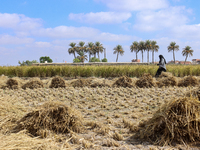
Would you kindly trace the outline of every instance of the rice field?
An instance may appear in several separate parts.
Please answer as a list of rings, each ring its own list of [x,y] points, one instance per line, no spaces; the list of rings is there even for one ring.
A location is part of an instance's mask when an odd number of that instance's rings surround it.
[[[70,77],[74,78],[79,77],[94,77],[103,78],[127,76],[130,77],[141,77],[144,73],[148,73],[154,77],[159,66],[155,65],[125,65],[123,66],[8,66],[0,67],[0,75],[3,75],[11,77],[52,77],[57,75],[63,77]],[[171,73],[175,76],[178,77],[182,77],[190,75],[196,76],[200,76],[200,65],[166,65],[167,69],[167,71]]]
[[[130,78],[126,76],[119,77],[105,78],[89,77],[91,78],[53,77],[44,77],[40,78],[36,77],[16,77],[10,78],[7,76],[0,76],[0,142],[1,140],[0,149],[79,149],[95,149],[99,150],[110,149],[130,150],[135,149],[157,150],[158,149],[199,149],[198,142],[198,135],[188,135],[186,131],[184,132],[189,138],[194,136],[194,139],[183,138],[184,142],[176,141],[171,140],[172,142],[166,140],[166,143],[159,143],[145,135],[147,126],[149,130],[149,135],[153,134],[159,137],[159,133],[152,132],[152,124],[151,119],[156,117],[156,114],[164,114],[160,116],[167,116],[163,112],[164,106],[180,105],[175,100],[186,98],[186,112],[192,115],[185,115],[190,122],[189,117],[192,116],[194,122],[194,116],[197,116],[195,124],[196,129],[194,133],[198,133],[198,113],[200,109],[200,104],[198,100],[198,88],[200,81],[200,77],[196,76],[178,77],[174,77],[173,74],[167,73],[156,79],[149,74],[145,74],[139,78],[134,77]],[[162,126],[162,121],[158,121],[154,120],[158,129]],[[194,105],[189,105],[191,99]],[[177,115],[175,114],[172,119],[176,119]],[[194,96],[187,99],[185,96]],[[169,133],[165,128],[165,133]],[[175,131],[171,131],[170,133],[176,133]],[[178,126],[175,126],[178,132]],[[170,137],[168,134],[166,137]]]

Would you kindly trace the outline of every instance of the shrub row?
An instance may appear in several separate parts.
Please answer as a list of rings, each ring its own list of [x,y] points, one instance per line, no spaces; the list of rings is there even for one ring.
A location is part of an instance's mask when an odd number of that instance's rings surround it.
[[[131,77],[141,77],[144,73],[148,73],[152,75],[153,76],[155,76],[158,66],[154,65],[135,65],[133,66],[18,66],[0,67],[0,75],[4,74],[5,75],[11,77],[15,77],[13,76],[20,77],[52,77],[57,75],[65,77],[93,77],[91,76],[97,77],[101,77],[105,78],[110,77],[118,77],[126,75],[126,76]],[[179,66],[173,65],[167,65],[167,71],[172,73],[174,76],[178,77],[182,77],[190,75],[196,76],[200,76],[200,65],[181,65],[183,66],[177,65]]]

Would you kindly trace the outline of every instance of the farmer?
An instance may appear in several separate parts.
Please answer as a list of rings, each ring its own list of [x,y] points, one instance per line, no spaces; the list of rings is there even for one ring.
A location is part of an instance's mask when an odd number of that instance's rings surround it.
[[[156,65],[159,65],[159,68],[156,73],[155,77],[159,77],[159,75],[160,75],[162,71],[166,72],[166,65],[165,67],[166,62],[165,57],[164,59],[163,55],[159,55],[159,60],[160,58],[159,62],[160,63]]]

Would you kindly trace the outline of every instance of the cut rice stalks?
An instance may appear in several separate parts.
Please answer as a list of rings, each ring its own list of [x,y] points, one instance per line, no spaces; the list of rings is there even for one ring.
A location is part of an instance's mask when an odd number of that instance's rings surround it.
[[[180,144],[187,144],[194,143],[200,140],[200,135],[199,131],[200,127],[200,103],[197,98],[189,97],[184,97],[186,98],[182,98],[175,100],[170,101],[166,106],[166,104],[159,109],[154,115],[152,118],[139,124],[139,128],[137,134],[136,132],[136,137],[138,137],[142,140],[146,140],[152,142],[153,144],[164,145],[170,145],[175,143]]]

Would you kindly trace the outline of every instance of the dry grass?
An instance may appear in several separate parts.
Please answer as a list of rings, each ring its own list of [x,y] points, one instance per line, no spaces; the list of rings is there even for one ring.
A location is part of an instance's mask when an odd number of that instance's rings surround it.
[[[0,149],[92,149],[149,149],[153,147],[156,149],[170,149],[168,148],[178,149],[177,145],[174,147],[153,145],[145,141],[132,138],[135,133],[145,125],[144,120],[149,120],[159,109],[161,105],[166,104],[173,99],[182,98],[187,93],[194,90],[198,90],[197,87],[162,86],[162,88],[157,87],[157,86],[149,88],[138,88],[135,84],[139,79],[135,78],[131,78],[133,87],[111,86],[105,86],[108,85],[112,85],[120,78],[111,78],[107,79],[101,78],[89,78],[90,82],[87,86],[81,87],[75,87],[71,86],[71,83],[80,79],[73,79],[73,80],[65,78],[65,88],[49,88],[50,85],[53,78],[24,78],[20,79],[12,78],[17,80],[19,84],[19,89],[0,89],[0,140],[2,144],[0,144]],[[34,80],[39,80],[43,83],[45,88],[35,89],[26,88],[26,90],[20,88],[20,86]],[[7,86],[6,82],[10,79],[4,76],[1,81],[2,85]],[[92,83],[100,83],[96,88],[91,87]],[[69,123],[70,118],[73,123]],[[72,121],[77,119],[77,123]],[[16,128],[15,132],[12,131]]]
[[[47,137],[48,131],[52,131],[58,134],[59,133],[69,133],[70,131],[79,132],[81,131],[83,127],[81,121],[83,121],[81,116],[79,112],[72,108],[60,102],[48,102],[39,107],[41,108],[27,114],[21,119],[17,122],[17,126],[13,129],[13,132],[17,132],[21,130],[26,130],[30,133],[35,136]]]
[[[159,78],[168,77],[172,77],[174,75],[172,73],[168,72],[162,72],[160,76],[159,77]]]
[[[129,88],[133,87],[132,81],[131,78],[130,78],[126,76],[123,76],[121,77],[116,81],[115,82],[113,85],[113,86],[122,87],[126,87],[124,88],[129,87]]]
[[[89,86],[91,82],[91,79],[77,79],[77,80],[72,82],[71,85],[71,86],[76,87],[82,87]]]
[[[56,77],[54,77],[51,82],[50,88],[65,88],[66,86],[64,79],[58,76]]]
[[[156,80],[158,80],[157,84],[159,87],[168,86],[177,86],[178,85],[178,81],[177,77],[174,77],[171,73],[167,72],[162,72],[158,79]]]
[[[32,89],[43,88],[44,86],[42,82],[38,80],[34,80],[36,81],[29,81],[21,87],[24,89],[25,89],[29,88]]]
[[[186,145],[190,143],[198,142],[200,137],[199,135],[200,123],[200,117],[199,119],[200,111],[200,103],[197,99],[190,97],[191,98],[187,97],[183,98],[180,98],[175,100],[173,99],[167,104],[161,107],[153,116],[153,117],[148,120],[141,123],[140,126],[139,132],[137,136],[144,140],[145,139],[155,144],[164,145],[170,145],[173,143],[185,144]]]
[[[147,73],[143,74],[143,76],[139,78],[136,82],[136,85],[141,88],[150,88],[156,86],[156,82],[154,78],[151,78],[153,77],[149,74],[145,74]]]
[[[179,81],[178,86],[186,86],[184,87],[191,86],[197,86],[199,83],[197,77],[193,76],[187,76],[185,77],[181,80]]]

